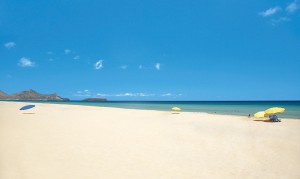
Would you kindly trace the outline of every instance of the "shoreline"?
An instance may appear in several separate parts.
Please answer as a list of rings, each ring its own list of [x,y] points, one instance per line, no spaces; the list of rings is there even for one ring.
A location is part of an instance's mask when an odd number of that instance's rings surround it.
[[[10,179],[27,178],[35,179],[70,178],[150,178],[250,178],[288,178],[295,179],[300,177],[300,121],[285,118],[279,123],[275,123],[259,121],[253,121],[254,118],[193,112],[182,112],[178,115],[168,111],[142,110],[105,107],[41,103],[31,110],[25,111],[19,111],[20,107],[28,103],[22,103],[0,102],[0,178]]]
[[[147,109],[135,108],[121,107],[113,106],[115,107],[107,106],[88,105],[80,104],[78,104],[64,103],[68,101],[47,101],[50,103],[48,103],[44,101],[6,101],[0,100],[0,104],[2,102],[22,103],[24,103],[24,105],[31,103],[30,104],[34,103],[43,104],[52,104],[63,105],[82,106],[98,107],[103,108],[112,108],[121,109],[138,110],[153,111],[168,112],[172,112],[172,110],[170,108],[169,110],[165,109],[158,110],[160,109]],[[212,115],[230,116],[247,117],[248,119],[248,114],[243,115],[237,114],[220,113],[214,112],[216,113],[211,112],[197,111],[185,111],[183,110],[179,112],[182,113],[202,113]],[[300,118],[282,117],[280,115],[280,118],[285,119],[299,120]],[[252,113],[250,119],[255,119],[255,118]],[[75,102],[84,102],[82,101],[72,101]],[[175,102],[173,101],[164,101],[167,102]],[[186,102],[184,101],[176,101],[179,102]],[[131,102],[138,102],[136,101],[129,101]],[[144,101],[137,101],[140,102],[146,102]],[[120,102],[118,101],[112,101],[115,102]],[[158,101],[154,101],[152,102],[156,102]],[[128,101],[124,101],[127,102],[129,102]],[[111,101],[106,101],[109,102]],[[90,102],[93,103],[95,102]],[[122,100],[121,102],[123,102]],[[232,102],[234,102],[233,100]],[[269,102],[271,102],[270,100]],[[96,101],[95,103],[97,103]]]

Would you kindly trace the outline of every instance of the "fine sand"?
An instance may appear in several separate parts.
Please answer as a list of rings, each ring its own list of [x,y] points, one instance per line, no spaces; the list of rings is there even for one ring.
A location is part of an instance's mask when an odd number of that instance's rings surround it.
[[[280,178],[295,179],[300,178],[300,120],[294,119],[282,119],[282,123],[274,123],[261,121],[248,117],[185,112],[179,114],[163,111],[137,110],[100,107],[47,104],[36,104],[35,108],[25,111],[20,111],[19,108],[28,103],[10,102],[0,102],[0,179],[96,179],[117,178],[160,179],[241,178],[268,178],[273,179]]]

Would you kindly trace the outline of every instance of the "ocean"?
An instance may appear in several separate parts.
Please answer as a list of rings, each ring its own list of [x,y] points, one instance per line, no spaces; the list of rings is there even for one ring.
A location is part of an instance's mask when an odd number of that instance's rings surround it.
[[[287,110],[283,113],[278,114],[278,117],[283,118],[295,118],[300,119],[300,101],[118,101],[96,102],[70,101],[65,102],[49,101],[29,101],[36,103],[48,103],[63,104],[78,105],[93,106],[112,107],[121,108],[136,109],[153,110],[170,111],[172,107],[176,106],[181,108],[183,112],[202,112],[214,114],[224,114],[245,116],[252,115],[257,112],[265,110],[272,107],[282,107]]]

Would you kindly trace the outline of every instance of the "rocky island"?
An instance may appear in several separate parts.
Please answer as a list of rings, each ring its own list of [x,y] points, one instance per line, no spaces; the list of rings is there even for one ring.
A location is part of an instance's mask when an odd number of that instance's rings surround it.
[[[28,91],[24,91],[12,94],[6,94],[5,92],[1,91],[0,92],[0,100],[37,100],[54,101],[69,101],[69,99],[67,98],[63,98],[61,97],[57,94],[56,93],[52,94],[41,94],[33,90],[26,90]]]

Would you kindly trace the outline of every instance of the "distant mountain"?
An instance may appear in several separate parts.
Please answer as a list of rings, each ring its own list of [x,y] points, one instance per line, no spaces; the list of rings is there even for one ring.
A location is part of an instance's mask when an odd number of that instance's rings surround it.
[[[7,95],[7,94],[0,90],[0,99],[2,99],[6,97]]]
[[[28,91],[23,91],[18,93],[12,94],[7,94],[2,91],[0,91],[0,100],[49,100],[62,101],[66,101],[70,100],[67,98],[63,98],[58,95],[59,94],[41,94],[33,90],[26,90]]]

